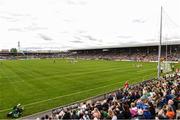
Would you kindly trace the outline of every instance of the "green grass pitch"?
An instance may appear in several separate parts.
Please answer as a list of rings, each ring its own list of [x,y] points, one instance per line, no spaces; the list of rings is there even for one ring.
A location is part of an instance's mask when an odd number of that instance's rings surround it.
[[[84,99],[111,91],[116,89],[122,87],[125,81],[128,80],[130,84],[143,81],[142,80],[149,79],[156,75],[157,69],[157,63],[152,63],[142,62],[142,67],[138,68],[136,66],[140,63],[134,62],[128,62],[97,60],[79,60],[75,63],[68,62],[70,61],[66,59],[56,59],[55,63],[52,61],[55,59],[44,59],[42,60],[24,60],[0,61],[3,64],[0,64],[0,118],[6,118],[6,115],[15,104],[21,103],[25,108],[23,115],[28,115],[55,107],[73,102]]]

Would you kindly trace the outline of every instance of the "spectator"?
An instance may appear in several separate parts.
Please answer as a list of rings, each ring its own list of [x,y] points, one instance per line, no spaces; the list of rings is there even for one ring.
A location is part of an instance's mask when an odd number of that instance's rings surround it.
[[[176,118],[175,117],[175,113],[172,107],[169,106],[167,111],[166,114],[167,118],[172,119]]]
[[[130,110],[131,116],[132,118],[137,117],[138,113],[138,110],[136,106],[135,107],[135,103],[131,103],[131,107]]]
[[[74,119],[79,119],[78,115],[77,115],[75,110],[72,112],[71,119],[76,120]]]
[[[114,120],[121,119],[133,119],[131,118],[137,119],[135,118],[142,119],[172,119],[176,118],[176,111],[179,98],[179,82],[177,74],[175,77],[171,76],[161,80],[149,80],[133,86],[129,86],[128,89],[123,91],[123,89],[117,91],[117,92],[109,94],[107,98],[107,99],[101,101],[97,101],[88,104],[84,103],[80,106],[77,106],[77,108],[73,110],[69,109],[56,110],[54,114],[55,118],[62,119],[76,119],[87,120],[92,119],[96,120],[103,119],[110,119]],[[52,119],[52,117],[48,115],[41,118],[42,119]],[[156,116],[156,108],[158,113]]]
[[[155,115],[156,115],[154,104],[153,106],[152,102],[148,102],[149,108],[150,114],[151,112],[152,119],[155,119]]]
[[[101,114],[97,108],[93,108],[95,109],[92,111],[93,118],[96,119],[100,119],[101,118]]]

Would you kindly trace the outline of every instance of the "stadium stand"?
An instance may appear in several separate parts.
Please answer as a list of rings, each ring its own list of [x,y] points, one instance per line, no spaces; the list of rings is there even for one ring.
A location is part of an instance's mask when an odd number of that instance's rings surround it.
[[[70,51],[75,54],[70,55],[73,56],[74,58],[93,59],[98,59],[117,60],[123,60],[142,61],[157,61],[158,59],[157,54],[158,56],[158,45],[155,45],[152,44],[148,45],[140,45],[127,47],[123,46],[117,47],[112,47],[91,49],[82,49],[72,50]],[[180,53],[178,52],[180,48],[180,44],[172,44],[172,45],[165,46],[167,45],[162,46],[162,50],[161,57],[162,59],[166,59],[170,61],[178,61],[180,56]]]
[[[158,81],[154,79],[152,80],[145,81],[141,83],[131,86],[127,89],[121,89],[108,95],[105,99],[91,102],[86,102],[80,105],[76,104],[72,106],[68,106],[58,109],[53,110],[52,113],[41,116],[36,119],[46,120],[51,119],[78,119],[82,120],[95,119],[93,120],[102,119],[110,119],[114,120],[121,119],[173,119],[179,117],[178,111],[179,107],[180,95],[180,80],[178,75],[174,75],[176,76],[165,77]],[[93,59],[120,60],[141,61],[157,61],[158,45],[145,45],[143,46],[136,46],[111,48],[81,49],[71,50],[67,52],[47,53],[26,52],[14,54],[15,53],[0,53],[0,59],[10,59],[43,58],[70,58]],[[180,44],[173,44],[166,46],[162,46],[162,58],[171,61],[179,61],[180,55],[179,51],[180,49]]]
[[[42,116],[41,118],[36,118],[39,119],[45,120],[52,119],[74,119],[87,120],[92,119],[96,120],[101,119],[105,119],[103,120],[110,119],[114,120],[121,119],[175,119],[175,118],[179,119],[179,113],[178,109],[180,108],[180,77],[176,74],[168,77],[164,77],[160,80],[148,80],[138,84],[134,85],[128,87],[128,89],[120,89],[108,95],[106,99],[93,102],[84,102],[83,104],[79,105],[76,104],[72,107],[66,107],[54,110],[53,110],[51,114]]]
[[[48,52],[28,52],[26,51],[18,53],[4,52],[0,52],[0,59],[25,59],[42,58],[40,59],[47,58],[61,58],[68,57],[73,58],[92,59],[98,59],[115,60],[119,60],[146,61],[157,61],[158,49],[158,45],[156,44],[142,44],[144,45],[128,46],[116,46],[100,48],[80,49],[68,50],[70,51],[64,52],[52,52],[54,51]],[[179,61],[180,55],[179,50],[180,52],[180,43],[172,43],[169,45],[163,45],[162,48],[161,58],[164,59],[166,59],[166,55],[167,56],[167,60],[172,61]]]

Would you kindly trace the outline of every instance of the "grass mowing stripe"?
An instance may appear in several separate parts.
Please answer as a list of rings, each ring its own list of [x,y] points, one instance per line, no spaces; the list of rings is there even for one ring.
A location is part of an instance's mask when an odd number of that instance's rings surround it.
[[[117,84],[118,83],[113,83],[115,84],[112,84],[100,87],[86,90],[73,93],[64,95],[62,96],[57,96],[57,97],[45,100],[39,101],[36,102],[23,105],[24,106],[26,107],[27,106],[33,105],[44,102],[51,101],[52,100],[61,98],[69,96],[78,94],[82,93],[87,92],[98,89],[110,86]],[[12,108],[7,108],[9,109],[0,110],[0,112],[2,112],[10,110]],[[123,82],[124,82],[124,81],[123,80]],[[120,83],[121,83],[121,82],[120,81]]]
[[[37,104],[40,103],[50,101],[52,100],[61,98],[69,96],[78,94],[90,91],[102,88],[110,86],[124,82],[123,80],[122,82],[110,84],[105,86],[94,88],[86,90],[73,93],[65,95],[55,97],[50,99],[44,100],[39,101],[27,104],[23,105],[24,107]],[[3,112],[11,109],[12,108],[7,108],[9,109],[0,110],[0,112]],[[138,78],[143,76],[140,76],[136,78],[130,78],[129,80],[133,79],[134,80],[140,79]],[[150,75],[146,75],[142,77],[148,76]],[[134,83],[133,81],[131,84]]]
[[[136,66],[137,62],[126,62],[104,61],[89,61],[81,60],[80,62],[73,64],[68,63],[64,60],[59,60],[56,65],[52,64],[52,60],[30,60],[28,61],[7,61],[2,63],[8,65],[3,67],[3,71],[1,67],[0,75],[3,77],[0,77],[0,83],[4,84],[0,85],[2,90],[0,91],[1,97],[0,109],[3,110],[9,108],[17,103],[21,103],[24,105],[43,100],[50,99],[56,97],[89,90],[94,88],[98,88],[97,89],[87,92],[77,94],[70,96],[65,97],[40,103],[39,104],[26,106],[26,111],[25,109],[24,115],[33,114],[33,113],[54,107],[72,102],[78,100],[96,95],[99,93],[108,92],[106,91],[112,90],[120,86],[116,84],[121,81],[122,83],[126,80],[129,80],[131,83],[136,82],[143,80],[143,75],[146,74],[148,76],[144,78],[149,78],[150,74],[156,70],[156,64],[152,63],[139,63],[144,65],[139,70]],[[10,81],[17,81],[24,80],[23,82],[10,83]],[[1,112],[0,117],[4,119],[3,114],[7,112]],[[42,79],[44,80],[34,80],[34,78]],[[64,75],[69,74],[69,77]],[[76,74],[81,72],[82,74]],[[29,78],[27,75],[25,74],[29,74]],[[88,74],[83,74],[85,72]],[[102,86],[107,86],[105,88]],[[109,85],[114,84],[116,85]]]
[[[100,70],[88,72],[76,73],[71,73],[64,75],[60,76],[63,77],[69,77],[67,76],[71,77],[80,75],[91,74],[101,72],[108,72],[114,70],[120,70],[123,68],[114,68],[110,69]],[[24,80],[20,80],[22,81],[8,82],[4,83],[0,83],[0,85],[10,83],[14,83],[12,84],[20,82],[27,82]],[[29,81],[32,81],[43,80],[43,77],[39,78],[36,78]],[[52,76],[48,76],[50,77],[45,76],[45,78],[49,78],[58,76],[60,75],[56,75]],[[122,72],[126,71],[130,71],[128,69],[128,67],[126,68],[127,70],[122,71]],[[129,67],[129,68],[133,68],[131,67]]]

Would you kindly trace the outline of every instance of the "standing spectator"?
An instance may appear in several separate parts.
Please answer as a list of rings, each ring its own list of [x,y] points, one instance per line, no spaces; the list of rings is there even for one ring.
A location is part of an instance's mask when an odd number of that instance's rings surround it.
[[[127,80],[124,85],[125,90],[127,90],[129,86],[129,84]]]

